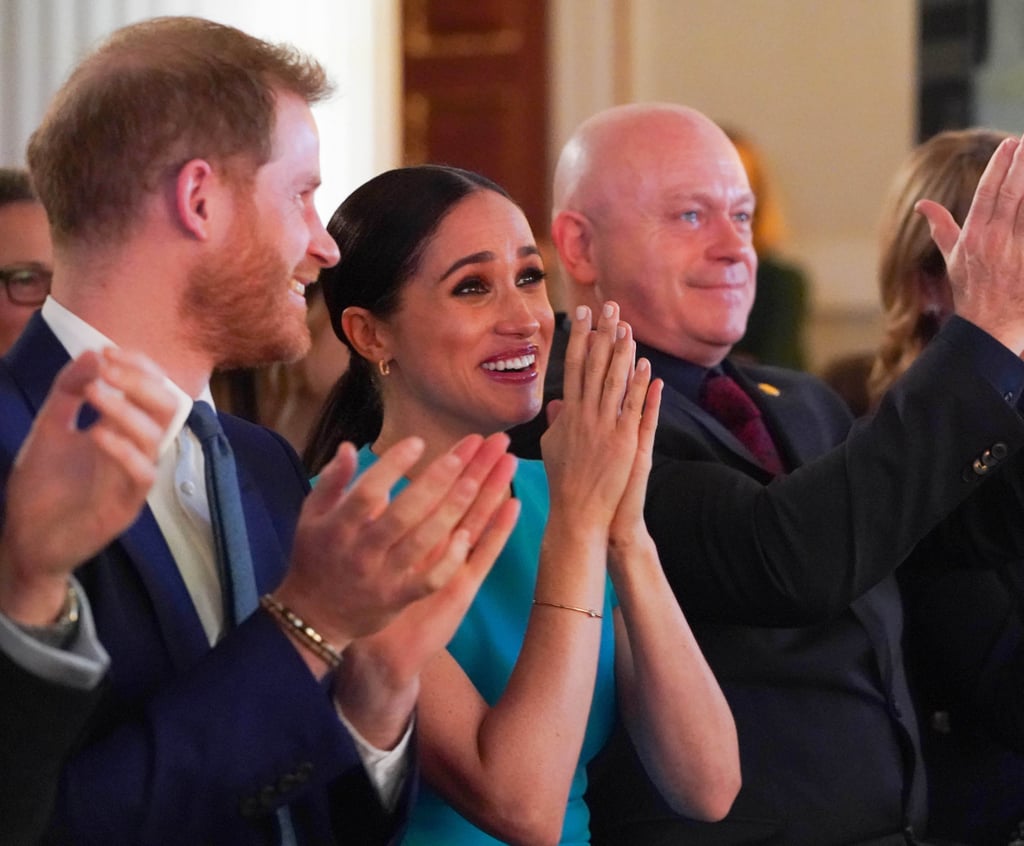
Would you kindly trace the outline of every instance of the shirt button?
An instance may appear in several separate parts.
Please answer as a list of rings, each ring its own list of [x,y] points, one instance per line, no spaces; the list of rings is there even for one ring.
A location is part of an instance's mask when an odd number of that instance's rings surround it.
[[[190,497],[194,495],[196,491],[196,486],[194,482],[190,481],[185,481],[180,484],[180,489],[183,494]]]

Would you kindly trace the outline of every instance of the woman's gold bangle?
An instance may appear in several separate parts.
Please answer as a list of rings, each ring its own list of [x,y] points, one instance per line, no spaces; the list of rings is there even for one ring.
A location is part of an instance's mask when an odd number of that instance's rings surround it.
[[[573,611],[584,614],[589,617],[598,619],[602,619],[602,614],[594,609],[558,603],[549,602],[533,599],[533,605],[545,606]]]

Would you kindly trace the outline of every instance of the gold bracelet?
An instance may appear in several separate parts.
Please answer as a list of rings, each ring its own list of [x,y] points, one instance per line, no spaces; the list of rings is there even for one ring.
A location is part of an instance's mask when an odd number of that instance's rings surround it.
[[[602,619],[602,614],[593,609],[563,604],[541,601],[533,598],[533,605],[549,606],[550,607],[574,611],[584,614],[591,618]]]
[[[278,601],[269,593],[260,598],[260,605],[271,614],[286,631],[294,636],[326,663],[331,671],[335,670],[341,665],[343,658],[342,654],[333,646],[310,624]]]

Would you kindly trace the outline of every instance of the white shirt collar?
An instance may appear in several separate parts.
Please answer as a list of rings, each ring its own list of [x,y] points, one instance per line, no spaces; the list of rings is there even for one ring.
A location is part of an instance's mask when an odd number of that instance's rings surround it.
[[[51,294],[44,302],[41,312],[42,317],[72,359],[87,351],[99,351],[106,347],[114,347],[118,345],[92,326],[56,301]],[[160,455],[166,451],[182,429],[193,405],[193,399],[168,377],[164,382],[175,398],[177,409],[160,446]],[[208,383],[197,398],[205,401],[215,408]]]

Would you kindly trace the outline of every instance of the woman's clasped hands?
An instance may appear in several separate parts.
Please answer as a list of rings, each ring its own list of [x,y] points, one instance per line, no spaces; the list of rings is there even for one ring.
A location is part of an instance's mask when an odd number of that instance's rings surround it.
[[[548,410],[550,425],[541,442],[554,510],[561,504],[572,509],[580,520],[590,519],[610,532],[609,543],[630,542],[643,530],[642,506],[661,393],[661,381],[652,382],[650,365],[645,359],[635,362],[636,346],[630,325],[620,320],[618,304],[606,301],[592,331],[592,311],[584,305],[576,308],[565,359],[564,400],[552,402]]]

